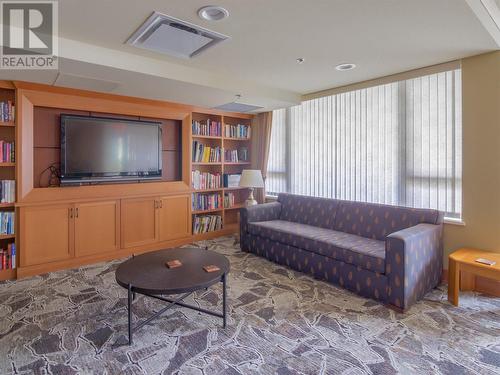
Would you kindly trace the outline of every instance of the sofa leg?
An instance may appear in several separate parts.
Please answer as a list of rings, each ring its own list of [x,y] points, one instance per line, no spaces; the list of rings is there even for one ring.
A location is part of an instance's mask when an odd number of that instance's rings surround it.
[[[402,314],[406,313],[405,312],[405,309],[401,308],[391,304],[385,303],[384,302],[384,306],[392,310],[397,313]]]

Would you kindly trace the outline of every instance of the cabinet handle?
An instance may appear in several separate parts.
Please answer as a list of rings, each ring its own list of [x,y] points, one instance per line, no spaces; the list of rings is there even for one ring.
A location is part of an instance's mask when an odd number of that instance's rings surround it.
[[[71,220],[73,217],[73,208],[70,208],[69,211],[69,216]]]
[[[76,208],[76,218],[78,218],[79,212],[79,208]]]
[[[158,202],[159,201],[155,200],[155,209],[159,208],[158,207]]]
[[[162,207],[162,200],[159,200],[160,206],[161,209]]]

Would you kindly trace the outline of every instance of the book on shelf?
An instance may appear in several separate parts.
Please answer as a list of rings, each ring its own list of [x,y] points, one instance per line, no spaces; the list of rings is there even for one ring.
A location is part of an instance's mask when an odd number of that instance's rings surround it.
[[[0,121],[5,122],[15,121],[15,107],[12,102],[13,101],[7,100],[9,101],[4,101],[0,102]]]
[[[15,162],[14,143],[15,142],[9,142],[1,140],[0,141],[0,162],[8,162],[12,163]]]
[[[235,206],[235,194],[230,192],[228,192],[224,194],[224,207],[226,208],[230,208],[234,206]]]
[[[244,147],[237,150],[224,150],[224,160],[227,162],[247,162],[249,161],[248,156],[248,148]]]
[[[205,194],[199,193],[192,193],[192,211],[200,211],[216,209],[221,208],[222,204],[220,195],[216,193]]]
[[[9,243],[6,249],[1,249],[0,252],[0,270],[16,269],[16,250],[15,243]]]
[[[212,136],[221,137],[221,123],[214,120],[208,119],[204,121],[192,121],[192,135],[197,136],[195,135],[202,136]]]
[[[213,174],[206,172],[201,172],[198,170],[194,170],[192,173],[192,187],[197,190],[216,189],[222,187],[221,180],[221,176],[219,173]]]
[[[1,199],[0,202],[3,203],[14,203],[15,201],[15,180],[0,180],[0,195]]]
[[[12,212],[11,212],[4,211],[0,212],[0,235],[10,235],[14,234],[15,214],[16,213]]]
[[[241,178],[241,174],[224,174],[223,177],[223,184],[225,188],[239,187],[239,183]]]
[[[193,234],[197,234],[211,232],[216,231],[222,229],[222,215],[195,215],[193,222]]]
[[[197,141],[193,141],[192,150],[193,154],[192,155],[192,161],[200,163],[219,162],[221,161],[221,148],[217,146],[218,147],[211,147]]]
[[[246,125],[239,124],[235,125],[225,125],[225,127],[224,134],[226,138],[228,138],[249,139],[251,135],[251,130],[250,126]]]

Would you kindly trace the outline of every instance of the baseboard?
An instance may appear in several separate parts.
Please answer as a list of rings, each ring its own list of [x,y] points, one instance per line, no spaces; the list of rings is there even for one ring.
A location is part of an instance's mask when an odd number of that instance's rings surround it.
[[[496,297],[500,297],[500,282],[490,279],[479,276],[469,275],[468,273],[467,278],[468,280],[467,285],[464,289],[461,284],[461,290],[468,290],[472,289],[475,291],[486,294]],[[443,268],[442,278],[442,282],[447,283],[448,281],[448,270]],[[469,287],[470,280],[472,280],[473,287]]]

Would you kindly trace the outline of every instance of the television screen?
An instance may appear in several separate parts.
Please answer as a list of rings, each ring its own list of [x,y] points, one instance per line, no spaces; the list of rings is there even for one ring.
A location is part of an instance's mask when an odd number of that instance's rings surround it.
[[[88,181],[136,180],[149,179],[160,179],[162,174],[161,139],[161,122],[139,121],[124,119],[67,115],[61,115],[61,184]]]

